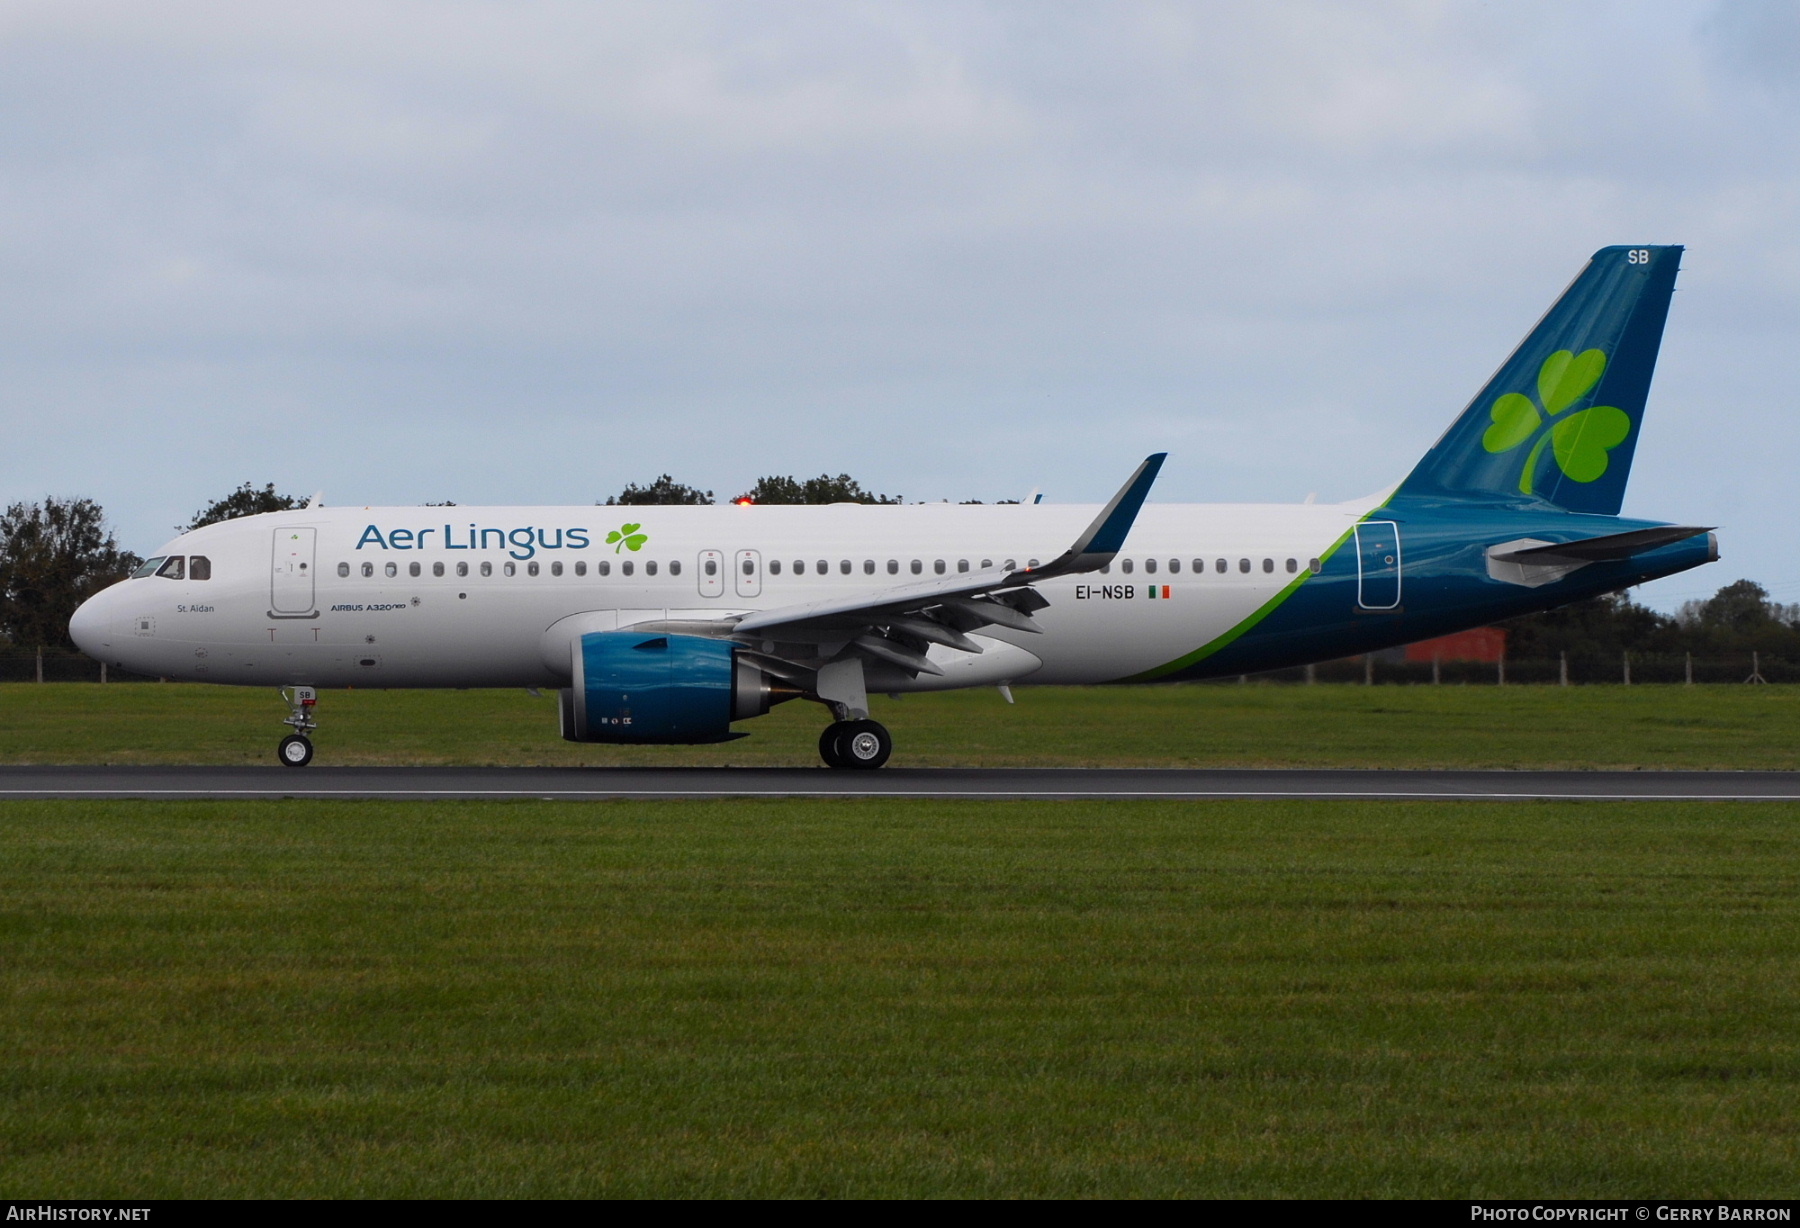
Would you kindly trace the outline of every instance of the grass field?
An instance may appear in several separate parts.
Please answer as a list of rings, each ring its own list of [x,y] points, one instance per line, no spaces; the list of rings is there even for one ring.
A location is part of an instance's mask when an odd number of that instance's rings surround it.
[[[729,804],[10,803],[0,807],[0,1081],[0,1182],[13,1198],[214,1195],[1318,1195],[1795,1197],[1800,1160],[1800,809],[1783,805],[910,804],[798,802]]]
[[[1800,688],[1731,686],[1464,687],[1249,685],[1020,689],[1012,707],[991,690],[874,700],[877,715],[896,737],[895,766],[1107,765],[1575,768],[1800,768]],[[816,765],[823,709],[797,701],[737,727],[750,737],[703,747],[610,747],[561,742],[553,695],[534,698],[521,691],[333,691],[320,697],[319,764],[658,764]],[[190,685],[0,684],[0,763],[271,763],[285,710],[272,691]]]

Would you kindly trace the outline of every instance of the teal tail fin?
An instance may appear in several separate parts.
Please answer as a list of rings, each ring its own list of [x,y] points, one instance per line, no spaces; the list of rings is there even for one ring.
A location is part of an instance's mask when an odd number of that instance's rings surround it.
[[[1617,246],[1600,250],[1400,487],[1398,494],[1440,499],[1476,495],[1545,501],[1567,511],[1616,515],[1621,506],[1683,247],[1677,246]]]

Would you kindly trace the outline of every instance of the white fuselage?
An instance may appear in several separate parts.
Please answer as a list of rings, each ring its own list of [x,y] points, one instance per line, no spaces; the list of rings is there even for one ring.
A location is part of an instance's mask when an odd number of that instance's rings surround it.
[[[183,535],[161,548],[158,557],[206,560],[207,579],[146,574],[105,589],[77,612],[71,634],[88,654],[135,673],[225,684],[406,687],[557,686],[567,684],[570,635],[658,620],[703,620],[848,596],[969,569],[1053,559],[1096,517],[1093,505],[930,505],[878,506],[311,508],[226,521]],[[1041,635],[988,627],[982,634],[1029,654],[1002,651],[985,673],[968,654],[933,648],[933,659],[958,660],[964,668],[895,685],[902,690],[994,683],[1097,683],[1137,676],[1227,632],[1275,596],[1381,500],[1331,505],[1147,505],[1108,572],[1061,578],[1039,586],[1050,605],[1035,616]]]

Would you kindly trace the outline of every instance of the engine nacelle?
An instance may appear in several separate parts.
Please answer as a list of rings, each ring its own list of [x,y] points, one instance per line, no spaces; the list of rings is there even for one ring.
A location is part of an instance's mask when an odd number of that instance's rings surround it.
[[[729,642],[694,636],[622,631],[588,633],[571,643],[572,685],[561,692],[562,737],[579,742],[691,743],[721,741],[731,737],[731,722],[767,713],[772,703],[792,696],[754,665],[739,658],[739,647]]]

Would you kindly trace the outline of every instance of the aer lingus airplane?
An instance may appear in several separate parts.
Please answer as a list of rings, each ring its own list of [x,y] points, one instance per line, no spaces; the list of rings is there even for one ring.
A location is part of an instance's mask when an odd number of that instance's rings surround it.
[[[1380,649],[1615,590],[1717,559],[1709,529],[1618,518],[1682,248],[1640,245],[1600,250],[1404,482],[1366,498],[1324,506],[1146,504],[1163,455],[1148,457],[1104,508],[1045,505],[379,508],[308,507],[218,523],[183,535],[76,611],[70,633],[87,654],[130,671],[192,681],[281,687],[292,708],[278,758],[297,767],[311,760],[317,687],[558,687],[563,737],[588,742],[706,742],[734,737],[732,726],[792,697],[818,701],[832,713],[819,748],[831,767],[880,767],[893,747],[887,730],[869,718],[867,695],[982,686],[1170,681],[1260,671]]]

